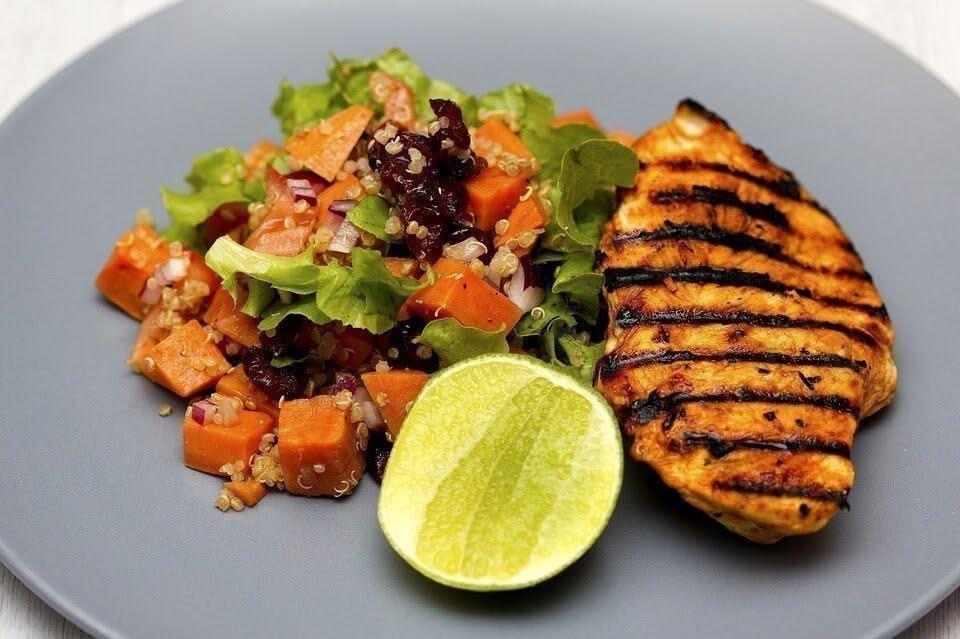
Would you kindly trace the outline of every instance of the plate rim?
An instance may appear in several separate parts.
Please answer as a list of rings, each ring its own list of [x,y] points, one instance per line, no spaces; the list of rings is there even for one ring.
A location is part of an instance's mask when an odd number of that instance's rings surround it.
[[[50,608],[89,635],[114,639],[125,639],[126,635],[121,634],[106,621],[87,611],[59,590],[18,556],[0,536],[0,563],[10,571],[18,581]],[[178,11],[188,4],[187,0],[176,0],[171,3],[153,10],[91,44],[55,69],[16,103],[0,121],[0,133],[14,124],[31,106],[67,75],[106,45],[141,28],[146,24],[171,12]],[[895,614],[862,635],[862,637],[892,637],[912,626],[960,588],[960,561],[952,571]],[[928,78],[934,80],[939,89],[960,106],[960,93],[948,85],[946,81],[926,67],[922,62],[884,36],[857,23],[851,18],[814,0],[791,0],[808,7],[859,32],[894,53]]]

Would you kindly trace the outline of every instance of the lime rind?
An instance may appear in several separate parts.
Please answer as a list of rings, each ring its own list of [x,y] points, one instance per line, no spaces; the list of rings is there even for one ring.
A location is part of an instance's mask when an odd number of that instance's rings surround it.
[[[623,467],[621,434],[611,408],[594,389],[578,379],[533,358],[515,355],[489,355],[460,362],[434,375],[413,406],[395,444],[381,490],[378,518],[390,544],[410,565],[429,578],[452,587],[471,590],[508,590],[526,587],[553,577],[581,557],[595,542],[611,517],[621,486]]]

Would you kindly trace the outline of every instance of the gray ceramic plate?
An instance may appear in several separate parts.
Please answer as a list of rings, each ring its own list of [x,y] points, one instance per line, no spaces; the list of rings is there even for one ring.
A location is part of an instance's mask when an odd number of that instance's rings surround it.
[[[7,236],[0,258],[0,478],[0,559],[56,609],[95,635],[134,637],[215,636],[666,636],[882,636],[903,629],[960,582],[960,465],[956,449],[960,396],[956,385],[958,296],[955,238],[960,237],[960,101],[903,56],[848,24],[800,2],[729,0],[724,2],[595,0],[568,6],[535,2],[250,2],[195,2],[173,8],[121,34],[70,66],[25,103],[0,128],[0,213]],[[221,515],[211,507],[219,482],[181,466],[177,417],[159,418],[154,410],[170,397],[127,371],[123,363],[137,326],[96,295],[91,282],[111,244],[139,206],[159,209],[158,184],[177,185],[194,155],[214,145],[245,144],[277,132],[267,108],[281,74],[303,81],[322,77],[328,50],[365,56],[394,43],[408,48],[430,72],[479,92],[516,79],[532,81],[554,95],[562,109],[589,105],[608,125],[640,131],[667,117],[678,98],[693,94],[796,173],[845,225],[879,283],[896,324],[902,381],[894,407],[864,427],[854,452],[859,477],[850,505],[822,534],[762,548],[739,540],[676,501],[647,473],[631,465],[612,524],[592,551],[566,573],[541,587],[513,594],[467,594],[422,580],[390,551],[375,522],[376,485],[369,480],[345,503],[277,496],[240,515]]]

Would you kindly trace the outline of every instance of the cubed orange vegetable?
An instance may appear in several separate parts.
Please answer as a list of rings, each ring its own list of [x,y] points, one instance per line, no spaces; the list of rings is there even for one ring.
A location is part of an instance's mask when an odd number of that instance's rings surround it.
[[[325,218],[329,213],[329,207],[335,200],[348,199],[348,193],[352,190],[357,191],[361,188],[358,178],[353,175],[348,175],[345,179],[335,181],[322,191],[318,196],[316,207],[318,223],[322,223]],[[342,217],[343,214],[337,214]]]
[[[385,422],[392,437],[396,438],[407,414],[409,405],[413,402],[429,379],[428,375],[422,371],[397,369],[383,372],[372,372],[361,375],[363,383],[373,400]]]
[[[339,349],[336,355],[336,362],[339,367],[346,369],[356,369],[371,355],[374,348],[375,340],[374,336],[367,331],[352,327],[345,327],[340,333],[335,332],[335,336]]]
[[[438,277],[434,283],[417,291],[408,300],[405,306],[407,311],[428,321],[439,318],[450,317],[457,319],[461,324],[488,331],[512,330],[523,314],[520,308],[466,265],[442,257],[433,267]]]
[[[368,108],[358,105],[353,105],[320,122],[311,128],[296,134],[287,139],[285,149],[312,171],[329,182],[333,181],[360,138],[375,113]]]
[[[244,155],[244,164],[246,179],[256,178],[262,173],[266,165],[273,157],[282,152],[282,148],[274,142],[269,140],[262,140],[255,143],[248,149]]]
[[[608,139],[615,141],[625,146],[632,148],[637,139],[635,136],[625,131],[619,130],[609,131],[607,135]]]
[[[159,342],[168,336],[171,331],[167,326],[161,325],[160,318],[163,311],[160,306],[154,306],[143,320],[135,340],[128,363],[135,370],[139,372],[143,370],[144,359],[148,356],[151,349]]]
[[[225,482],[224,486],[227,490],[241,501],[245,506],[250,507],[255,506],[266,494],[266,488],[260,483],[254,480],[236,481]]]
[[[220,471],[223,466],[230,464],[234,465],[234,472],[249,472],[251,457],[258,452],[262,437],[273,430],[274,421],[269,415],[254,411],[238,410],[236,421],[229,425],[218,425],[208,419],[202,426],[189,415],[183,421],[183,452],[185,465],[200,471],[213,474],[229,475]],[[241,461],[242,467],[238,469],[236,463]]]
[[[361,477],[364,469],[364,456],[358,441],[357,427],[350,422],[347,410],[338,407],[332,396],[318,396],[308,399],[285,401],[280,411],[277,447],[286,490],[291,493],[314,496],[326,495],[339,497],[353,491]]]
[[[114,251],[100,272],[96,280],[96,286],[110,301],[137,319],[143,319],[149,308],[139,299],[147,280],[152,274],[155,268],[169,258],[168,244],[154,229],[144,226],[138,226],[132,230],[124,233],[115,245]]]
[[[309,238],[313,231],[317,216],[315,207],[308,207],[304,210],[297,210],[294,197],[284,185],[280,188],[271,188],[272,178],[280,175],[271,167],[267,167],[268,177],[268,190],[273,197],[263,220],[246,240],[245,246],[256,251],[281,256],[294,256],[300,254],[305,248]]]
[[[276,419],[279,413],[277,403],[268,397],[263,391],[256,387],[247,375],[242,364],[235,367],[218,381],[216,385],[216,392],[222,395],[239,399],[247,410],[254,410],[265,413]]]
[[[516,159],[531,160],[533,155],[520,138],[500,118],[492,117],[486,120],[476,131],[472,139],[477,153],[489,161],[492,168],[502,173],[496,166],[506,153]],[[523,167],[519,173],[525,177],[529,177],[533,172],[527,167]]]
[[[186,276],[174,285],[179,290],[183,290],[187,283],[191,281],[200,282],[206,285],[209,291],[207,297],[210,298],[219,287],[220,279],[218,275],[211,269],[206,264],[203,256],[192,251],[184,252],[189,259],[189,264]]]
[[[370,74],[369,85],[375,101],[384,104],[384,119],[391,121],[405,129],[412,129],[415,123],[416,115],[413,99],[413,91],[407,84],[388,74],[379,71],[375,71]]]
[[[576,123],[590,125],[602,131],[602,127],[595,117],[591,110],[585,108],[579,110],[573,111],[558,115],[550,122],[553,126],[558,127],[567,124]]]
[[[246,295],[245,291],[240,294],[240,303],[235,303],[229,292],[220,286],[216,291],[206,312],[203,317],[204,322],[239,344],[247,347],[259,344],[259,331],[257,327],[257,320],[239,310],[242,305]]]
[[[383,257],[383,262],[389,272],[396,277],[419,277],[421,273],[420,268],[419,261],[413,258],[387,257]]]
[[[191,321],[175,329],[170,335],[153,346],[144,360],[142,371],[145,376],[182,397],[188,397],[213,386],[229,370],[230,365],[213,342],[208,339],[208,333],[197,320]]]
[[[549,220],[538,195],[534,194],[528,198],[518,203],[513,209],[507,219],[508,223],[506,231],[495,236],[495,246],[498,248],[506,244],[515,253],[522,256],[528,254],[532,248],[532,244],[524,245],[530,238],[536,239],[536,234],[542,231]]]
[[[499,220],[506,218],[528,188],[527,178],[522,175],[512,177],[493,167],[487,167],[481,174],[465,182],[464,185],[467,191],[469,208],[474,214],[474,222],[477,227],[488,231],[492,230]]]

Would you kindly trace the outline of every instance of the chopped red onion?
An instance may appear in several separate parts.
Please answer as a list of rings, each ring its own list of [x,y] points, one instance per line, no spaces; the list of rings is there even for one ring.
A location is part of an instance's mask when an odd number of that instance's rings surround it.
[[[191,406],[191,417],[197,424],[204,425],[206,418],[212,416],[216,409],[215,404],[209,400],[201,400]]]
[[[332,388],[332,393],[335,394],[345,390],[352,393],[356,392],[358,384],[356,376],[346,373],[336,371],[334,384]]]
[[[162,296],[163,287],[158,284],[158,285],[152,287],[150,286],[145,286],[139,297],[140,301],[149,306],[153,306],[159,302]]]
[[[523,268],[518,268],[514,274],[504,287],[504,292],[511,301],[519,307],[522,311],[526,312],[536,307],[542,300],[545,294],[544,289],[532,286],[525,286],[527,277]]]
[[[320,224],[321,228],[328,230],[332,236],[335,236],[344,220],[344,216],[333,212],[323,215]]]
[[[378,408],[366,388],[361,384],[355,393],[355,397],[363,412],[363,420],[369,430],[382,430],[386,424]]]
[[[360,236],[360,229],[353,224],[349,220],[344,220],[337,231],[334,237],[329,244],[328,249],[330,251],[342,253],[348,253],[355,247],[359,240]]]
[[[295,201],[306,201],[310,206],[314,206],[317,201],[317,190],[309,179],[303,178],[295,179],[287,178],[285,183],[293,196]]]
[[[468,263],[477,258],[483,255],[487,252],[486,246],[476,238],[470,237],[460,242],[446,246],[443,251],[444,257],[464,263]]]
[[[186,277],[189,266],[189,257],[180,257],[178,258],[171,258],[156,268],[154,272],[154,277],[164,286],[181,280]]]
[[[353,209],[357,205],[357,201],[353,199],[339,199],[332,202],[329,207],[329,211],[337,213],[347,213]]]

